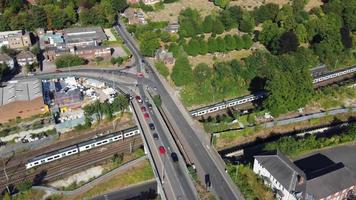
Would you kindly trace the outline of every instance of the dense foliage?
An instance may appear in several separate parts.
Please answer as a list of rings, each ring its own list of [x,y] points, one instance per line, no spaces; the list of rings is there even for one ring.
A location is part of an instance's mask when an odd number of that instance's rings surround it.
[[[108,27],[115,23],[116,11],[122,12],[127,6],[126,0],[78,0],[80,1],[72,0],[64,0],[60,1],[52,0],[36,0],[36,5],[32,5],[24,0],[14,0],[10,1],[0,1],[0,11],[3,15],[0,15],[0,31],[21,29],[32,30],[36,28],[57,29],[65,28],[77,23],[84,25],[99,25]],[[80,9],[79,16],[77,10]]]
[[[299,139],[292,137],[284,137],[274,142],[268,143],[265,148],[265,150],[273,150],[278,149],[285,154],[289,156],[297,156],[312,150],[349,142],[356,141],[356,125],[352,124],[345,130],[341,131],[342,133],[334,135],[330,137],[318,137],[314,135],[307,136],[303,139]]]
[[[155,66],[160,74],[164,77],[166,78],[168,77],[170,73],[169,74],[169,69],[167,67],[164,63],[163,61],[157,61],[156,63],[155,61]]]
[[[57,68],[63,68],[68,67],[81,65],[85,64],[86,60],[78,56],[69,54],[67,55],[63,55],[59,57],[55,60],[55,65],[56,63]]]

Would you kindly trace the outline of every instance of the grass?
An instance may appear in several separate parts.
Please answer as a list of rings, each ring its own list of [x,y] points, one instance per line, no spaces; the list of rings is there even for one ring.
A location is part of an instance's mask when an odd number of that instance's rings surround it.
[[[227,169],[230,176],[233,181],[239,188],[246,200],[253,200],[257,199],[270,200],[275,200],[274,195],[272,191],[264,185],[262,181],[253,171],[249,166],[245,165],[228,165]]]
[[[121,188],[134,184],[149,180],[153,178],[154,178],[153,172],[148,160],[145,160],[126,170],[119,174],[115,175],[108,180],[99,185],[98,185],[94,187],[82,194],[74,197],[73,199],[89,199],[99,195],[103,194],[112,190],[115,189]]]

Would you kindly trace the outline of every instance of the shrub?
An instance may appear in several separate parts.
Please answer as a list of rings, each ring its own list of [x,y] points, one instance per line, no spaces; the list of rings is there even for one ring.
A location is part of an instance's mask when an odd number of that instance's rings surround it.
[[[78,56],[74,55],[67,54],[69,55],[63,55],[59,57],[55,60],[55,65],[56,63],[57,68],[62,68],[74,66],[82,65],[86,63],[86,60]]]
[[[166,78],[169,76],[169,71],[167,67],[162,61],[159,61],[155,63],[156,68],[160,74]]]

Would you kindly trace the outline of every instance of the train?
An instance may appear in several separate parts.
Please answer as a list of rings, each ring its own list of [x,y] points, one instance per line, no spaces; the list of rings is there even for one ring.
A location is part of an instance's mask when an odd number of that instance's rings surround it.
[[[140,134],[140,132],[137,126],[131,128],[120,131],[102,136],[86,141],[67,147],[43,154],[35,157],[28,160],[26,164],[26,169],[29,169],[41,165],[70,156],[99,147],[105,145],[127,138]]]
[[[235,106],[243,104],[250,102],[267,97],[267,92],[261,91],[253,94],[233,99],[222,102],[204,107],[193,110],[189,112],[192,117],[197,117],[201,116],[218,111],[218,110],[222,110],[226,108]],[[352,67],[329,73],[320,77],[313,79],[313,84],[315,84],[338,77],[342,76],[356,72],[356,66],[352,66]]]

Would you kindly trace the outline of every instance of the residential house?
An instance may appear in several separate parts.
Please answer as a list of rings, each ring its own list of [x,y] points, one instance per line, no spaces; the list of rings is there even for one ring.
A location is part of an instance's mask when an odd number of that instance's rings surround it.
[[[254,160],[253,171],[261,177],[266,185],[270,187],[276,193],[277,199],[286,200],[340,200],[345,198],[353,192],[356,192],[356,174],[341,163],[335,163],[325,156],[318,154],[303,159],[298,161],[292,162],[280,152],[278,151],[271,154],[254,156]],[[309,161],[314,160],[314,163]]]
[[[167,51],[163,48],[159,48],[156,53],[156,59],[160,60],[164,62],[164,64],[169,65],[174,65],[175,61],[175,58],[174,58],[172,53]]]
[[[29,47],[31,46],[31,40],[29,32],[20,30],[15,30],[17,31],[12,31],[0,32],[0,47],[3,46],[7,46],[5,47],[16,49],[20,48]]]
[[[177,22],[168,24],[167,28],[166,26],[166,31],[172,33],[177,33],[179,29],[179,23],[175,23]]]
[[[6,54],[2,53],[0,53],[0,64],[6,64],[11,70],[15,68],[13,67],[15,67],[13,58],[12,58]]]
[[[36,54],[35,56],[32,52],[28,51],[23,51],[19,53],[16,57],[16,58],[18,65],[23,66],[25,66],[27,64],[31,65],[36,62],[37,62]]]
[[[104,41],[108,39],[105,33],[101,27],[86,27],[82,28],[72,28],[64,29],[63,31],[63,35],[66,46],[66,47],[93,46],[97,46],[101,44]]]

